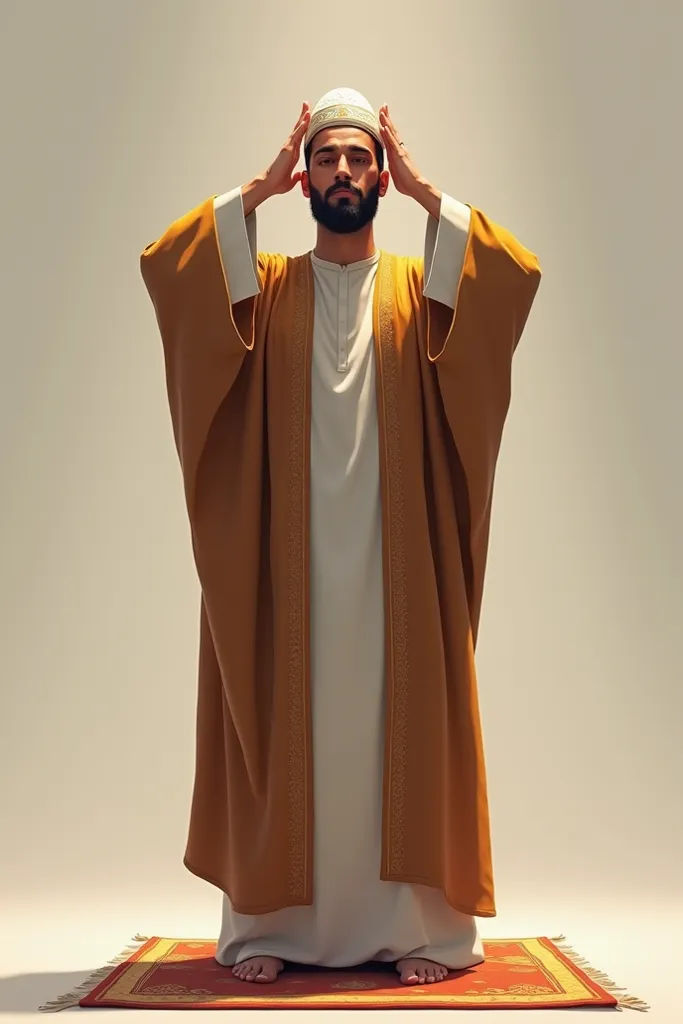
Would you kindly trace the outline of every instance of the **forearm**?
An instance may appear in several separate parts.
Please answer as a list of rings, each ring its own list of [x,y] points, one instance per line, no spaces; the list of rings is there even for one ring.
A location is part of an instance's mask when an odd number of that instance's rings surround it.
[[[270,195],[266,185],[266,180],[263,176],[258,176],[249,183],[242,186],[241,191],[245,218],[255,211],[257,207],[263,203]]]
[[[438,220],[440,216],[442,193],[427,181],[419,181],[415,186],[413,193],[413,198],[420,203],[430,216]]]

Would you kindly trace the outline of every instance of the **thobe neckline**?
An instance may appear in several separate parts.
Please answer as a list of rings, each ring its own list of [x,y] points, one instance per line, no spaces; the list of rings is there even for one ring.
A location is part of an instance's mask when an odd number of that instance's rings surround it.
[[[348,273],[353,271],[366,269],[379,262],[381,252],[378,248],[374,254],[366,259],[343,265],[338,263],[323,260],[317,256],[312,249],[309,253],[310,260],[313,265],[321,269],[335,271],[339,273],[344,271]]]

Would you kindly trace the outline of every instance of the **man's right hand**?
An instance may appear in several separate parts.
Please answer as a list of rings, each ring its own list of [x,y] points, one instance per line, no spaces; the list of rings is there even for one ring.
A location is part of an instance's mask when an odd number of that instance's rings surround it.
[[[301,180],[302,172],[294,172],[300,158],[301,147],[311,116],[309,104],[304,102],[298,120],[275,160],[264,173],[242,189],[244,212],[246,217],[262,202],[271,196],[290,192]]]
[[[267,188],[271,195],[284,194],[291,191],[301,179],[301,172],[294,173],[299,160],[302,142],[309,124],[311,115],[308,103],[304,103],[299,118],[277,157],[265,173],[265,181]]]

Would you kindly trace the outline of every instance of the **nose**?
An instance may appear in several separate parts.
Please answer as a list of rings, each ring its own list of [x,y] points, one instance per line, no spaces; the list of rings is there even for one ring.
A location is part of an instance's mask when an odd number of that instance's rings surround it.
[[[336,181],[343,181],[347,182],[351,180],[351,175],[350,168],[348,164],[346,156],[342,154],[340,157],[335,177]]]

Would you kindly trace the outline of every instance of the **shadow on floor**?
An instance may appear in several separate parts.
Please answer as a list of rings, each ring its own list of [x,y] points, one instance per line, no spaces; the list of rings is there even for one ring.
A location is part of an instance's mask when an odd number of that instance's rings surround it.
[[[91,972],[52,972],[23,974],[0,978],[0,1014],[36,1013],[40,1006],[69,992],[85,981]]]

